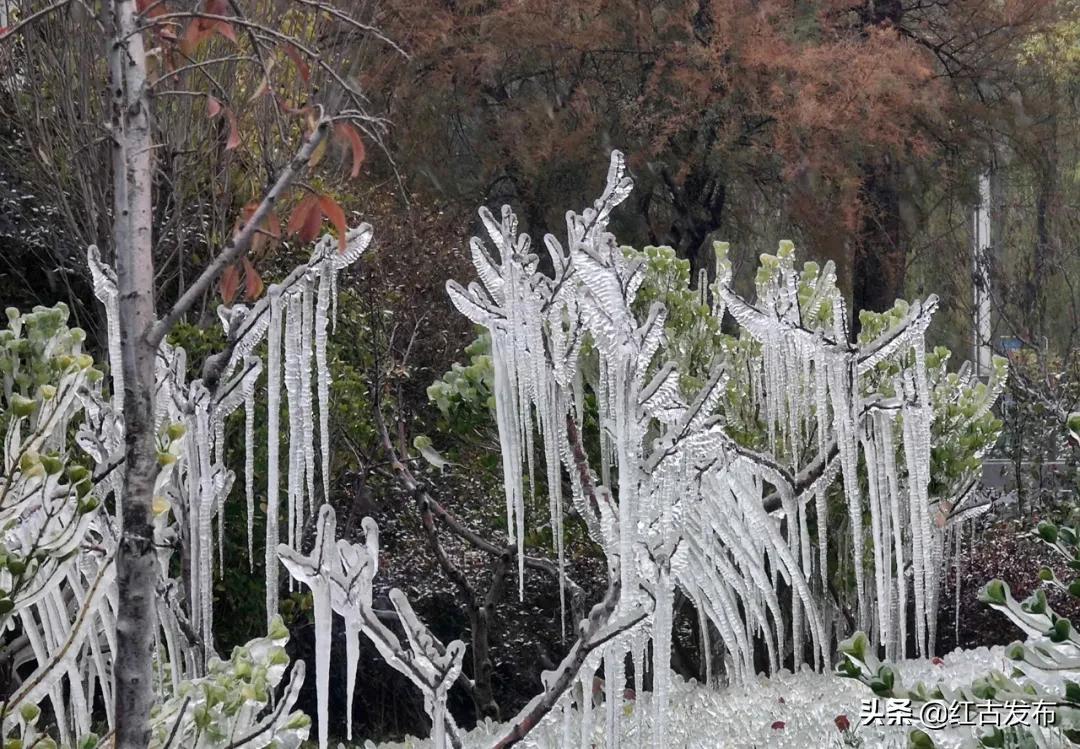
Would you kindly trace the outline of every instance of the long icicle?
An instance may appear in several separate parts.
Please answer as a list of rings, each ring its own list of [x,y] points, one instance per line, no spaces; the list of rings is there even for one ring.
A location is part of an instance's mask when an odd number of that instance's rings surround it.
[[[279,539],[279,459],[280,437],[279,431],[281,376],[281,299],[280,290],[275,284],[269,290],[270,303],[267,364],[268,410],[267,483],[267,509],[265,559],[266,606],[268,624],[278,612],[278,577],[279,565],[277,554]]]

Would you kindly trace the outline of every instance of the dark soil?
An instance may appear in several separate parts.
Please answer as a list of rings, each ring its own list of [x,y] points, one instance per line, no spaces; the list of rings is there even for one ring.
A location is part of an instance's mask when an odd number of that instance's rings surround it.
[[[361,510],[351,513],[349,507],[338,507],[339,537],[361,538],[360,519],[369,514],[380,526],[380,562],[373,604],[375,610],[393,611],[387,595],[392,586],[405,592],[418,616],[444,644],[458,638],[468,645],[463,667],[466,676],[474,676],[470,622],[461,594],[439,566],[423,530],[415,500],[389,486],[379,486],[354,502]],[[514,716],[540,689],[542,671],[556,668],[573,641],[571,618],[567,611],[567,637],[563,640],[559,619],[559,590],[555,579],[541,572],[525,570],[523,599],[519,600],[516,568],[507,576],[505,588],[490,625],[493,692],[503,720]],[[430,729],[420,692],[404,677],[388,666],[366,638],[362,637],[353,713],[353,735],[377,740],[398,739],[408,734],[426,736]],[[506,544],[503,500],[475,478],[450,471],[443,475],[431,470],[425,483],[434,497],[465,524],[495,543]],[[567,572],[586,592],[586,608],[601,599],[606,582],[603,560],[578,533],[569,533],[573,541],[567,545]],[[311,676],[304,685],[297,708],[315,715],[314,634],[310,610],[301,598],[290,622],[290,656],[306,661]],[[465,545],[438,523],[440,545],[482,598],[487,592],[494,564],[492,556]],[[344,635],[336,616],[330,681],[330,730],[334,737],[345,738],[346,673]],[[461,726],[471,727],[478,718],[472,701],[459,685],[450,690],[449,709]],[[549,543],[529,542],[527,554],[555,559]],[[535,526],[543,523],[538,506],[529,512]],[[384,621],[404,641],[404,636],[396,622]]]
[[[1058,553],[1034,534],[1033,530],[1039,521],[1039,517],[1030,517],[1019,521],[1000,522],[976,531],[974,537],[966,530],[960,562],[960,613],[958,630],[956,618],[956,561],[948,558],[947,581],[943,587],[939,608],[937,648],[939,653],[946,653],[957,647],[970,648],[982,645],[998,645],[1024,639],[1022,631],[1004,615],[978,600],[978,591],[989,580],[999,578],[1009,585],[1015,599],[1022,601],[1041,585],[1045,588],[1050,606],[1060,615],[1075,621],[1080,613],[1080,602],[1054,586],[1040,583],[1037,572],[1043,567],[1050,567],[1060,581],[1068,583],[1074,576]]]

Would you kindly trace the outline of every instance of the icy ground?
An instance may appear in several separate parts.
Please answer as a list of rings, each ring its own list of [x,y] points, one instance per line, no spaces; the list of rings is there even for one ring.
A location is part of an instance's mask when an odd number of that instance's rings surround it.
[[[761,677],[742,686],[714,690],[673,677],[668,724],[669,746],[689,749],[824,748],[844,746],[835,719],[845,714],[865,749],[904,749],[909,727],[859,726],[860,700],[873,696],[869,689],[854,680],[808,671],[795,675],[785,671],[772,678]],[[952,651],[937,663],[925,659],[901,661],[896,669],[905,684],[926,683],[969,684],[992,669],[1011,671],[1002,647],[969,649]],[[639,747],[637,738],[644,722],[645,740],[640,746],[650,747],[649,709],[640,711],[643,720],[639,722],[635,702],[625,702],[620,727],[623,747]],[[521,746],[543,749],[560,749],[565,746],[561,719],[557,711],[549,715]],[[463,738],[467,749],[486,749],[504,732],[506,725],[489,722],[478,726]],[[593,710],[594,746],[604,747],[605,708],[601,703]],[[954,730],[932,732],[938,747],[958,747],[962,737],[971,735]],[[429,749],[429,740],[409,739],[404,742],[380,744],[377,749]],[[647,692],[637,700],[643,708],[650,697]],[[573,734],[571,746],[581,746],[580,737]],[[575,715],[574,728],[580,725]]]

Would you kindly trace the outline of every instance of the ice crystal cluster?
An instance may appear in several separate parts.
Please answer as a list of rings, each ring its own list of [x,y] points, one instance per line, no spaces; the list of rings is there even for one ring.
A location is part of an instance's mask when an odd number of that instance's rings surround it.
[[[774,672],[785,662],[821,668],[839,631],[838,613],[828,600],[828,492],[838,484],[847,510],[857,621],[890,654],[906,657],[908,610],[914,609],[912,638],[920,656],[932,651],[946,525],[964,512],[964,496],[930,495],[931,440],[935,393],[928,368],[924,334],[937,303],[934,297],[912,304],[850,344],[844,305],[832,266],[795,268],[792,244],[783,242],[777,256],[763,256],[753,303],[735,294],[724,246],[718,247],[717,276],[711,288],[711,314],[718,323],[727,312],[743,330],[738,345],[720,348],[701,386],[687,390],[676,362],[668,360],[665,305],[657,302],[641,317],[633,312],[646,261],[618,245],[606,228],[611,212],[632,190],[622,155],[613,153],[606,189],[590,210],[567,215],[567,243],[545,236],[551,271],[546,274],[508,207],[499,218],[480,210],[491,245],[475,238],[470,247],[479,282],[446,286],[456,308],[491,334],[496,419],[502,451],[508,526],[520,562],[529,492],[546,485],[557,556],[563,565],[562,522],[569,501],[607,557],[614,605],[593,615],[606,618],[575,676],[585,695],[601,669],[609,691],[604,719],[612,727],[628,658],[639,686],[647,652],[653,660],[652,746],[669,746],[667,716],[674,592],[681,589],[720,635],[729,680],[750,678],[759,649]],[[747,445],[728,431],[735,411],[749,405],[765,423],[764,445]],[[596,398],[599,466],[590,466],[581,432],[587,392]],[[996,399],[1000,384],[979,388],[979,402],[964,414],[971,421],[983,416]],[[589,735],[594,717],[588,699],[564,738]],[[570,713],[573,690],[566,689],[557,709]],[[563,472],[570,476],[570,497],[563,496]],[[567,664],[546,685],[550,692]]]
[[[378,568],[379,549],[377,524],[370,518],[364,517],[365,544],[357,544],[335,539],[336,517],[332,507],[325,503],[320,511],[314,548],[309,555],[302,555],[284,543],[277,548],[282,560],[292,576],[312,590],[316,633],[316,689],[320,748],[325,749],[327,742],[331,617],[334,612],[344,619],[347,663],[347,731],[351,740],[352,706],[359,654],[358,636],[361,632],[372,642],[389,665],[404,675],[421,690],[432,725],[432,739],[436,746],[445,746],[449,737],[456,737],[458,729],[446,707],[447,693],[461,671],[465,645],[457,639],[444,647],[418,618],[403,593],[397,589],[390,590],[389,597],[403,628],[410,647],[405,651],[396,635],[381,622],[372,608],[373,580]]]
[[[60,738],[66,743],[90,731],[90,707],[98,694],[111,707],[107,654],[115,645],[112,593],[115,573],[111,550],[115,537],[114,525],[102,509],[93,485],[96,477],[108,473],[107,462],[92,470],[71,459],[71,428],[85,411],[85,419],[73,436],[82,448],[92,447],[102,375],[82,349],[83,330],[67,328],[67,307],[60,305],[51,309],[40,307],[25,315],[8,309],[8,327],[0,332],[0,369],[3,379],[4,464],[0,495],[0,522],[3,527],[0,554],[0,626],[14,666],[31,670],[5,702],[2,736],[36,735],[37,704],[47,697],[52,706]]]
[[[956,702],[992,701],[1013,706],[1014,714],[1026,707],[1053,706],[1053,721],[1046,726],[1035,720],[1004,721],[999,725],[969,727],[963,747],[1029,746],[1041,749],[1074,745],[1080,735],[1080,637],[1069,619],[1061,616],[1049,605],[1045,589],[1038,588],[1023,602],[1015,600],[1008,584],[997,578],[987,583],[979,592],[979,600],[1002,613],[1024,633],[1025,641],[1015,641],[1004,649],[1004,659],[998,668],[984,670],[965,682],[945,681],[933,678],[919,681],[901,679],[895,665],[879,662],[863,633],[857,633],[839,645],[844,659],[837,668],[838,674],[861,682],[883,698],[908,699],[917,704],[933,700]],[[1072,571],[1080,567],[1080,532],[1075,525],[1059,525],[1043,520],[1036,529],[1039,536]],[[1073,599],[1080,598],[1080,581],[1075,577],[1062,582],[1048,566],[1038,572],[1042,583],[1068,594]],[[939,738],[929,727],[926,734]]]
[[[225,420],[241,406],[245,411],[245,464],[244,490],[250,551],[254,512],[254,390],[264,366],[253,350],[265,339],[267,343],[267,456],[266,605],[268,621],[278,612],[278,546],[280,537],[281,449],[283,434],[280,423],[282,383],[287,401],[286,540],[293,546],[307,518],[328,494],[330,376],[327,365],[327,342],[332,314],[336,307],[338,272],[358,258],[370,243],[371,229],[365,225],[349,233],[345,251],[338,253],[336,240],[327,235],[315,246],[310,262],[297,268],[281,283],[271,285],[265,297],[250,308],[240,304],[218,310],[229,341],[228,348],[208,364],[215,369],[211,383],[202,378],[188,382],[185,349],[163,342],[158,350],[156,412],[163,466],[155,486],[162,536],[178,535],[188,552],[192,627],[204,646],[199,669],[213,650],[213,562],[221,563],[224,532],[224,505],[236,476],[225,464]],[[102,263],[93,247],[89,257],[97,296],[105,305],[110,333],[110,354],[115,414],[123,388],[117,327],[116,287],[112,271]],[[103,465],[123,459],[122,419],[107,444],[93,458]],[[112,491],[120,491],[118,473]]]
[[[785,669],[766,678],[763,674],[723,689],[707,688],[693,680],[673,676],[668,704],[669,746],[684,749],[837,749],[856,747],[867,749],[912,749],[908,739],[912,725],[862,724],[862,701],[873,699],[872,693],[856,681],[835,678],[833,674],[805,670],[795,674]],[[1009,662],[1002,646],[954,651],[941,658],[905,660],[896,664],[896,680],[907,684],[920,681],[955,685],[968,684],[990,670],[1006,668]],[[628,693],[618,703],[617,737],[609,741],[606,722],[596,721],[590,726],[589,746],[619,745],[626,747],[652,746],[653,695]],[[518,745],[526,749],[559,749],[581,745],[579,736],[565,744],[561,716],[549,715]],[[505,725],[487,719],[461,737],[464,749],[489,749],[507,729]],[[941,749],[959,749],[970,736],[971,727],[955,726],[934,731],[935,746]],[[364,749],[428,749],[435,746],[430,740],[409,737],[399,742],[365,743]],[[593,699],[601,709],[606,705],[606,698],[598,693]],[[846,733],[838,729],[837,719],[842,717],[848,724]],[[913,704],[913,721],[919,726],[919,705]],[[1049,676],[1049,683],[1061,681]]]
[[[936,303],[933,298],[866,319],[858,343],[849,343],[847,317],[832,266],[795,268],[791,243],[762,258],[753,303],[735,294],[725,248],[719,245],[715,283],[700,282],[693,306],[704,311],[695,328],[717,330],[726,314],[742,329],[741,337],[715,336],[706,367],[668,324],[678,310],[656,299],[643,311],[637,299],[646,275],[647,257],[617,245],[607,228],[611,212],[632,190],[621,155],[615,152],[604,193],[591,209],[567,215],[567,242],[545,237],[550,269],[545,273],[508,207],[499,216],[480,211],[491,243],[470,243],[479,282],[446,286],[456,307],[490,334],[495,422],[499,432],[510,540],[516,545],[521,593],[528,508],[545,492],[559,570],[565,567],[563,522],[572,507],[607,558],[608,592],[583,621],[570,623],[575,641],[558,669],[544,674],[540,691],[493,743],[504,747],[543,725],[565,747],[602,734],[615,747],[626,733],[623,688],[629,676],[641,696],[647,660],[653,692],[640,702],[631,735],[654,746],[671,746],[681,734],[669,721],[675,684],[669,662],[676,590],[695,603],[705,641],[715,631],[724,660],[707,667],[735,685],[756,679],[756,665],[821,669],[847,626],[830,594],[831,573],[852,571],[856,621],[890,658],[931,652],[945,541],[951,525],[977,509],[969,492],[977,464],[966,459],[933,477],[931,443],[980,425],[997,395],[1003,368],[986,387],[967,370],[946,375],[943,355],[925,350],[923,337]],[[378,560],[378,528],[365,518],[363,544],[337,540],[329,493],[328,335],[337,305],[336,274],[366,250],[372,231],[364,225],[348,234],[344,253],[326,236],[310,258],[256,304],[219,310],[229,344],[190,382],[185,350],[165,342],[158,351],[155,405],[159,471],[153,493],[160,571],[156,660],[160,695],[153,728],[155,746],[297,746],[309,734],[306,717],[289,713],[305,671],[297,666],[275,702],[286,664],[278,613],[279,563],[314,595],[318,744],[327,747],[330,644],[334,614],[344,619],[349,705],[355,684],[361,634],[423,693],[435,747],[461,746],[462,735],[446,707],[448,689],[461,677],[463,643],[442,643],[419,621],[403,593],[390,593],[406,642],[381,623],[370,605]],[[124,446],[116,277],[92,247],[88,256],[96,294],[107,310],[112,399],[61,308],[9,315],[9,329],[0,333],[5,427],[0,585],[0,624],[20,639],[15,662],[31,674],[10,698],[2,718],[4,737],[39,740],[37,703],[48,697],[62,743],[94,746],[89,709],[98,699],[112,711],[110,656],[117,649],[114,565]],[[255,387],[265,369],[267,393],[266,607],[270,633],[221,661],[214,650],[213,574],[223,563],[224,505],[230,495],[244,497],[250,552],[255,506]],[[225,461],[226,419],[243,408],[246,450],[242,493]],[[829,530],[829,510],[839,502],[848,520],[843,544]],[[304,523],[317,516],[315,548],[302,552]],[[170,555],[183,547],[183,583],[170,577]],[[602,703],[589,698],[598,676],[605,686]],[[265,340],[265,363],[254,351]]]
[[[283,647],[288,634],[276,618],[279,534],[294,544],[300,528],[327,493],[329,459],[327,337],[336,304],[336,277],[340,270],[357,259],[371,240],[370,226],[350,231],[344,253],[329,235],[316,245],[312,257],[249,309],[240,305],[219,311],[229,346],[208,362],[204,377],[187,382],[186,352],[165,342],[159,347],[155,407],[159,470],[154,489],[155,539],[160,570],[156,659],[157,692],[165,698],[153,717],[153,745],[203,747],[246,746],[298,747],[309,733],[307,718],[290,712],[305,672],[297,663],[283,694],[275,695],[289,662]],[[124,447],[123,390],[115,274],[92,246],[88,257],[96,294],[107,312],[112,398],[105,395],[103,374],[82,350],[83,331],[66,327],[67,308],[39,308],[23,316],[9,309],[7,330],[0,331],[0,373],[3,377],[4,470],[0,484],[0,517],[4,526],[0,559],[0,627],[22,682],[4,703],[2,737],[37,746],[50,746],[53,738],[37,727],[41,702],[47,698],[56,735],[64,746],[96,746],[91,724],[96,702],[105,706],[107,725],[113,722],[111,657],[122,644],[116,638],[115,550],[119,534]],[[236,477],[225,465],[225,419],[241,407],[246,411],[244,498],[250,539],[254,509],[254,388],[263,368],[267,369],[269,434],[267,608],[270,635],[235,650],[230,661],[220,661],[214,648],[212,578],[215,560],[221,566],[225,503]],[[283,380],[289,416],[285,533],[278,528],[281,426],[278,422]],[[170,557],[178,543],[187,549],[184,585],[169,575]],[[266,338],[269,353],[266,367],[253,351]]]

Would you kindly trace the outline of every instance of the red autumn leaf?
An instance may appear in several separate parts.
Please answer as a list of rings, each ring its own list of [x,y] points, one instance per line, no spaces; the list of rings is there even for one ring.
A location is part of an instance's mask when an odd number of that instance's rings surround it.
[[[286,230],[289,235],[297,236],[301,242],[310,242],[314,240],[318,233],[322,220],[322,212],[318,195],[313,194],[306,197],[298,203],[291,213]]]
[[[772,730],[783,730],[785,727],[785,722],[778,720],[773,722],[771,726]]]
[[[290,44],[282,44],[283,53],[294,63],[302,80],[306,83],[310,80],[310,68],[297,49]]]
[[[339,138],[345,141],[352,153],[352,164],[350,176],[355,179],[359,174],[361,166],[366,156],[366,150],[360,134],[357,128],[350,123],[342,122],[335,125],[335,132]]]
[[[196,18],[188,24],[179,45],[182,53],[187,57],[191,57],[207,34],[209,29],[207,21],[203,19]]]
[[[234,150],[240,143],[240,139],[237,119],[235,114],[231,108],[225,108],[225,114],[228,120],[229,132],[225,147],[225,150]]]
[[[279,111],[291,116],[305,116],[310,108],[306,106],[298,107],[293,107],[289,101],[282,97],[276,94],[272,94],[273,97],[278,107]]]
[[[138,13],[148,18],[154,18],[167,12],[167,8],[164,2],[160,2],[157,0],[136,0],[136,8]]]
[[[245,256],[242,260],[244,272],[245,290],[246,297],[249,301],[253,301],[263,294],[264,284],[260,276],[249,259]]]
[[[319,205],[322,211],[338,231],[339,243],[339,252],[344,253],[346,248],[346,241],[347,227],[346,218],[343,210],[330,196],[319,196]]]
[[[837,716],[834,720],[835,726],[836,724],[838,730],[843,733],[850,729],[850,722],[847,716],[843,714]]]
[[[269,244],[280,240],[281,230],[280,223],[277,216],[270,210],[256,228],[249,247],[249,252],[255,255],[261,255]],[[251,201],[243,207],[240,215],[237,219],[233,233],[237,234],[248,224],[260,204],[256,201]]]
[[[207,103],[208,117],[213,118],[220,114],[222,110],[221,102],[213,96],[209,95],[207,97]]]
[[[244,205],[239,216],[236,229],[238,231],[247,225],[247,224],[258,208],[259,204],[257,201],[250,201]]]
[[[162,41],[169,45],[175,45],[178,40],[177,25],[170,23],[155,24],[155,32]],[[175,50],[170,49],[166,52],[170,62]]]
[[[265,230],[269,237],[275,240],[280,240],[281,236],[281,225],[278,216],[271,210],[267,215],[264,225]]]
[[[235,43],[237,42],[235,31],[230,23],[223,20],[211,18],[195,18],[188,25],[180,45],[181,50],[188,58],[195,52],[201,42],[212,33],[217,33],[223,37]],[[227,7],[224,0],[206,0],[202,11],[208,15],[217,16],[227,15]]]
[[[234,264],[228,267],[222,274],[219,284],[219,287],[223,302],[227,306],[231,305],[235,299],[238,291],[240,278],[238,267]]]
[[[234,29],[231,23],[222,20],[212,21],[212,30],[235,44],[237,41],[237,37]]]

